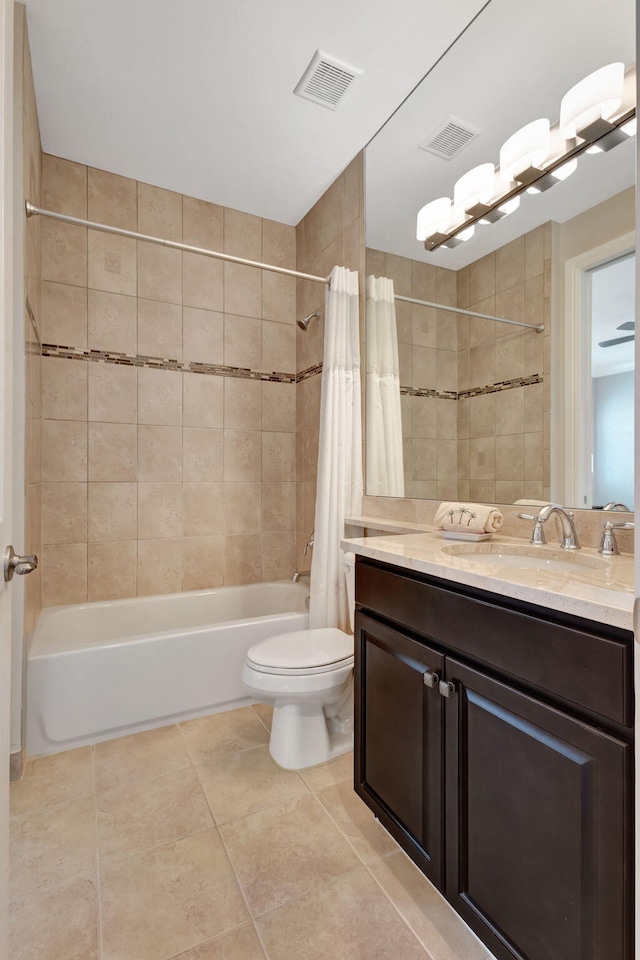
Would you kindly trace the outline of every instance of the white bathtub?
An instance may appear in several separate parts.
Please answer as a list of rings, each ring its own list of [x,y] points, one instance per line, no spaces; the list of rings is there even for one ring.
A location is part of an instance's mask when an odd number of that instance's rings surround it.
[[[285,581],[44,609],[39,618],[27,662],[27,750],[30,756],[53,753],[250,703],[241,680],[241,669],[248,649],[255,643],[278,633],[304,629],[309,625],[306,604],[308,585]]]

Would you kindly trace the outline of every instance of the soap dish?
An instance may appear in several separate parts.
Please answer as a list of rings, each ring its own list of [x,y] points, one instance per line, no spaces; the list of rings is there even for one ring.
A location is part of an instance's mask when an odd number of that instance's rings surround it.
[[[478,542],[492,539],[493,533],[482,533],[482,534],[470,532],[458,531],[451,531],[443,530],[442,534],[444,538],[449,539],[469,541]]]

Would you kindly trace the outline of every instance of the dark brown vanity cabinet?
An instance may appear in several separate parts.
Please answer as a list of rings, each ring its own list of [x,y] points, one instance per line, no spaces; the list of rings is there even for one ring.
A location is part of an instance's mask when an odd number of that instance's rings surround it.
[[[356,581],[356,790],[421,869],[500,960],[630,960],[632,953],[632,723],[631,634],[581,621],[541,619],[550,612],[516,603],[511,609],[500,598],[359,560]]]

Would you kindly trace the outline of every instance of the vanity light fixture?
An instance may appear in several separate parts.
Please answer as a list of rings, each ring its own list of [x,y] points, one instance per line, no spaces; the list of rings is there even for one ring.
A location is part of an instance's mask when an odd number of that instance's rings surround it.
[[[473,235],[474,224],[493,224],[518,208],[521,193],[537,194],[545,191],[570,176],[576,170],[580,154],[607,152],[637,134],[636,107],[630,101],[630,91],[635,85],[626,78],[624,63],[616,62],[600,68],[573,86],[561,100],[559,123],[552,126],[547,118],[539,118],[524,126],[505,141],[500,150],[500,165],[497,171],[492,163],[483,163],[471,169],[455,182],[453,202],[444,196],[425,205],[418,214],[417,238],[429,252],[440,247],[452,248]]]

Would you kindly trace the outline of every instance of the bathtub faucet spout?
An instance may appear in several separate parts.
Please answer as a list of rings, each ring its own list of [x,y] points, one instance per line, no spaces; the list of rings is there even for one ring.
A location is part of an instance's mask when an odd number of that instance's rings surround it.
[[[300,571],[296,570],[293,575],[292,582],[297,583],[301,578],[306,577],[310,577],[311,571],[307,570]]]

